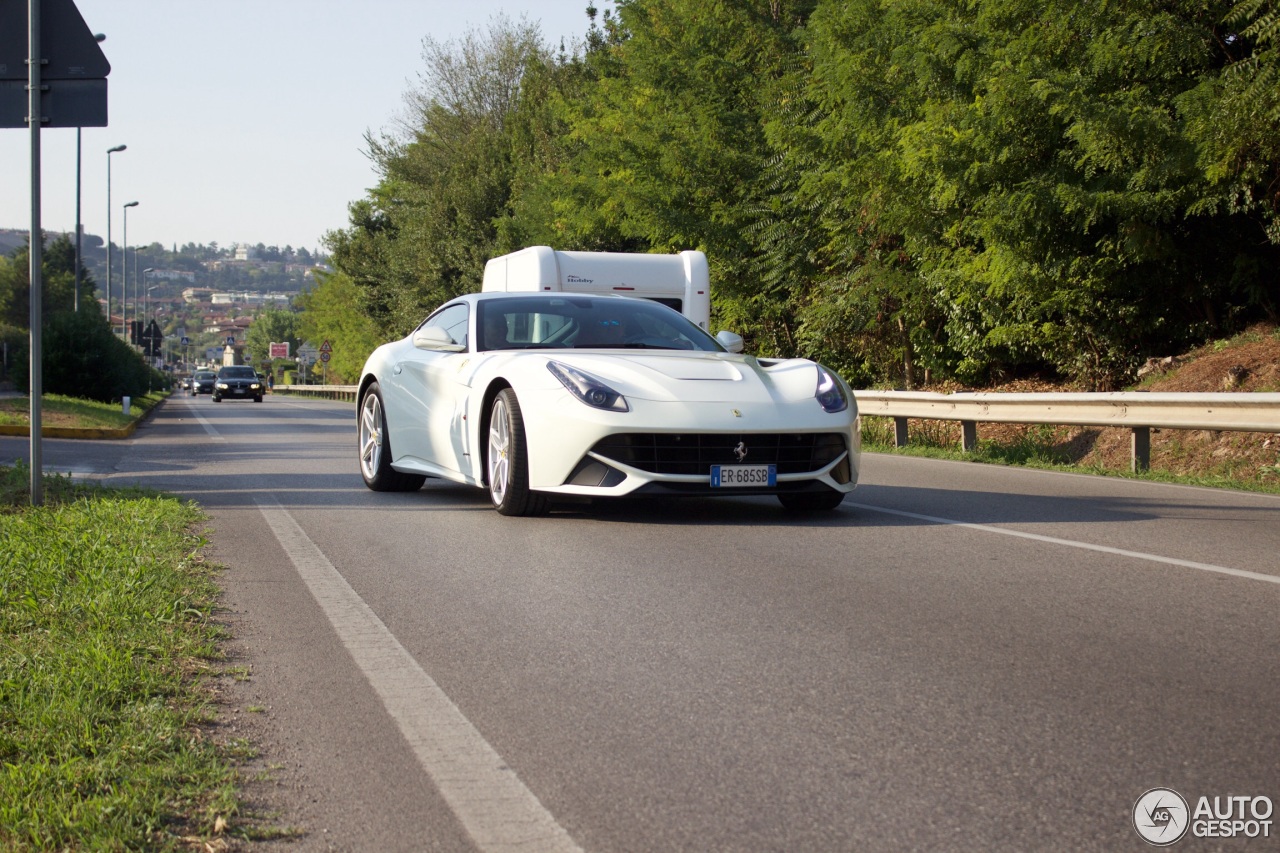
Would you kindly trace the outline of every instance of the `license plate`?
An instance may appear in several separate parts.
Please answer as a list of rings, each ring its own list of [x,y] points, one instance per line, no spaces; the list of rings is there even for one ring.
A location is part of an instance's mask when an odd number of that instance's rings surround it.
[[[236,388],[238,389],[233,389],[233,393],[238,395],[242,395],[245,393],[245,389],[241,388]]]
[[[713,488],[776,486],[776,465],[721,465],[711,466],[710,483]]]

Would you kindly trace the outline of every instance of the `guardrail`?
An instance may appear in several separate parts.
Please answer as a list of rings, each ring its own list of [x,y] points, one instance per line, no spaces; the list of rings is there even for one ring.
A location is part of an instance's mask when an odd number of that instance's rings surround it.
[[[962,448],[968,452],[976,448],[978,423],[1013,423],[1130,428],[1133,471],[1144,471],[1150,467],[1150,429],[1213,430],[1280,433],[1280,393],[1213,392],[1209,393],[1115,392],[1107,393],[1014,393],[970,392],[947,394],[927,392],[859,390],[854,393],[861,415],[893,418],[895,425],[895,447],[908,444],[908,419],[960,421]],[[321,385],[290,386],[275,386],[274,393],[306,395],[355,402],[357,386]]]
[[[350,402],[355,402],[358,386],[336,385],[275,385],[271,392],[275,394],[279,394],[320,397],[326,399],[344,400]]]
[[[908,418],[959,421],[962,426],[962,449],[973,450],[977,442],[978,422],[1068,425],[1129,428],[1132,432],[1132,467],[1135,472],[1150,468],[1150,432],[1152,428],[1280,433],[1280,393],[1245,393],[1241,392],[1195,393],[1125,392],[1101,393],[1005,393],[975,392],[946,394],[900,391],[855,391],[860,414],[893,418],[895,425],[895,447],[908,444]]]

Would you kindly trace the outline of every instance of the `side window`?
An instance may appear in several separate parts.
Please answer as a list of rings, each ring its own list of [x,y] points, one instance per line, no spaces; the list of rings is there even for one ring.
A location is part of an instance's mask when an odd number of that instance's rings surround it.
[[[452,304],[441,309],[426,320],[422,327],[438,327],[447,332],[454,343],[466,345],[469,316],[468,306],[464,304]]]

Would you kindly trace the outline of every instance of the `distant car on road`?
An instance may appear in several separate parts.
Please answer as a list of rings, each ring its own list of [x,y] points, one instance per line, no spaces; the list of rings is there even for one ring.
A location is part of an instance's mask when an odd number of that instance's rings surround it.
[[[217,376],[213,371],[205,370],[201,370],[192,375],[190,386],[191,397],[200,394],[213,394]]]
[[[223,366],[218,372],[212,393],[214,402],[220,402],[224,399],[252,399],[256,402],[262,402],[264,387],[253,368],[246,365]]]

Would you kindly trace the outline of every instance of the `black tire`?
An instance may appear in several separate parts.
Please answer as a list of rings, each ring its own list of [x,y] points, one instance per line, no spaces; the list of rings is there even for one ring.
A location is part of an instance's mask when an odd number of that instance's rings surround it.
[[[258,396],[254,398],[255,403],[260,403],[264,401],[262,396]]]
[[[221,396],[215,395],[212,398],[214,403],[220,403],[222,400]]]
[[[548,507],[547,497],[529,489],[528,450],[520,406],[513,390],[506,387],[494,399],[490,414],[486,460],[487,485],[491,501],[500,514],[511,516],[532,516],[544,514]]]
[[[777,495],[778,500],[786,510],[796,512],[807,512],[828,511],[836,509],[841,503],[845,497],[844,493],[828,489],[821,491],[781,493]]]
[[[379,386],[376,382],[369,386],[362,400],[358,416],[358,459],[362,478],[369,489],[382,492],[415,491],[425,483],[425,475],[404,473],[394,470],[391,466],[392,455],[384,408]]]

